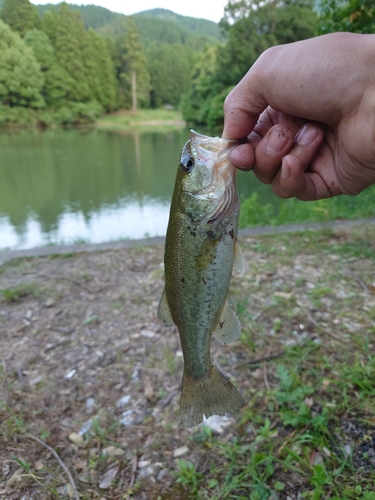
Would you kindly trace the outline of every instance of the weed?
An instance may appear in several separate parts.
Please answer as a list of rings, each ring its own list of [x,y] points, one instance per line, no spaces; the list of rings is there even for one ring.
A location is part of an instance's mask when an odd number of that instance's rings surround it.
[[[177,477],[177,482],[182,484],[189,488],[190,493],[192,498],[199,498],[198,494],[200,485],[203,481],[204,477],[203,473],[196,471],[194,464],[186,460],[182,459],[178,459],[177,462],[178,469],[175,473]]]

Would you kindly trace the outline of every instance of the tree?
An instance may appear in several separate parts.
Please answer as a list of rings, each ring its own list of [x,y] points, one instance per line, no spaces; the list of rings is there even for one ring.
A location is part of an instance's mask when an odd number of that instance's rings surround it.
[[[31,48],[27,46],[17,33],[13,32],[7,24],[0,20],[0,102],[5,105],[30,107],[39,108],[45,105],[41,92],[43,85],[43,77],[38,63]]]
[[[118,37],[117,41],[117,45],[119,56],[118,77],[120,84],[121,104],[127,106],[131,105],[133,112],[136,112],[138,102],[142,105],[148,104],[149,100],[149,92],[150,80],[149,73],[147,69],[147,60],[139,40],[138,31],[136,26],[132,17],[128,17],[126,27],[126,33]]]
[[[47,104],[51,106],[58,106],[64,104],[67,96],[73,83],[70,77],[61,67],[58,63],[55,56],[55,51],[47,35],[43,32],[39,30],[33,30],[28,32],[24,39],[25,44],[32,48],[35,56],[40,65],[44,78],[44,82],[42,94]]]
[[[111,111],[116,108],[117,100],[117,85],[114,66],[111,57],[107,44],[104,38],[97,33],[92,28],[88,32],[87,37],[89,46],[93,51],[95,66],[94,70],[96,75],[96,91],[94,94],[96,98],[102,105],[106,111]]]
[[[36,7],[27,0],[4,0],[3,7],[1,13],[1,17],[5,23],[9,25],[13,31],[16,31],[22,38],[29,30],[40,29],[41,23]]]
[[[66,71],[72,80],[72,84],[67,97],[70,101],[86,102],[94,99],[94,93],[92,89],[94,83],[88,81],[87,75],[88,71],[88,66],[91,62],[91,57],[86,62],[83,51],[83,48],[87,34],[83,23],[80,14],[71,10],[66,2],[62,3],[57,17],[55,37],[54,45],[56,58],[59,62],[60,66]]]
[[[340,31],[347,31],[357,33],[367,34],[375,33],[375,5],[373,0],[351,0],[343,2],[342,0],[322,0],[320,6],[321,13],[320,26],[321,34]]]
[[[204,60],[195,68],[190,95],[193,103],[189,105],[184,97],[183,115],[185,119],[189,120],[193,117],[215,128],[221,127],[223,123],[223,103],[226,96],[233,86],[236,85],[263,51],[274,45],[288,43],[317,35],[318,17],[313,10],[312,0],[241,0],[237,2],[229,2],[225,10],[225,16],[221,23],[222,28],[227,34],[228,38],[227,43],[215,52],[215,59],[210,61],[210,73],[204,66]]]
[[[43,32],[47,35],[53,46],[54,47],[56,47],[56,37],[58,21],[58,17],[56,13],[56,11],[51,9],[45,12],[42,21],[42,28]]]
[[[189,85],[190,75],[195,59],[191,50],[185,46],[178,44],[173,45],[165,44],[161,44],[153,47],[147,53],[151,89],[150,94],[150,102],[152,107],[159,107],[166,104],[177,106],[181,99],[182,94],[188,91]]]

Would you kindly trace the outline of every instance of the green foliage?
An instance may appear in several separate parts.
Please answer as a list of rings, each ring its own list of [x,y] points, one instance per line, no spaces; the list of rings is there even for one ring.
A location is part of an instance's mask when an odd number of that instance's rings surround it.
[[[46,34],[38,30],[33,30],[28,32],[24,39],[25,43],[33,49],[36,58],[40,65],[44,78],[44,82],[42,94],[48,106],[58,106],[64,103],[73,83],[71,77],[61,67],[56,60],[54,47],[52,45],[50,40]]]
[[[26,46],[23,40],[2,21],[0,19],[0,102],[5,105],[14,106],[27,106],[37,108],[43,107],[45,104],[41,92],[43,84],[43,78],[36,60],[32,49]]]
[[[263,203],[258,193],[254,193],[248,198],[242,201],[239,226],[242,227],[247,227],[271,225],[278,225],[302,222],[322,222],[331,220],[346,219],[353,219],[371,217],[375,216],[375,207],[373,202],[375,194],[375,186],[371,186],[355,197],[347,196],[342,196],[310,202],[300,201],[294,198],[288,199],[280,199],[275,197],[274,204],[267,203]]]
[[[177,482],[181,483],[188,487],[192,498],[198,498],[199,487],[204,477],[202,473],[195,470],[194,464],[186,460],[178,459],[177,462],[179,469],[176,473],[177,477]]]
[[[30,30],[39,29],[41,22],[36,7],[28,0],[5,0],[1,12],[1,17],[5,23],[9,25],[13,31],[17,32],[22,37]]]
[[[344,2],[341,0],[321,0],[320,5],[321,16],[320,19],[320,30],[322,34],[340,31],[344,31],[358,33],[375,33],[375,6],[373,0],[349,0]]]
[[[148,105],[149,101],[150,76],[147,67],[147,59],[140,42],[137,28],[132,17],[129,17],[126,24],[127,30],[125,34],[119,36],[117,39],[118,63],[117,68],[118,79],[120,84],[120,101],[122,106],[130,107],[132,102],[132,79],[134,74],[136,79],[136,96],[138,103],[142,106]]]
[[[177,107],[181,99],[181,95],[187,91],[189,86],[189,80],[194,58],[192,51],[185,46],[180,44],[171,45],[169,44],[159,44],[149,49],[147,53],[148,61],[148,67],[150,74],[150,84],[151,88],[150,97],[150,102],[152,107],[156,108],[166,104],[170,104]]]
[[[182,108],[184,118],[189,122],[205,124],[216,129],[221,127],[223,123],[223,103],[226,96],[231,89],[245,74],[262,52],[273,45],[292,42],[316,35],[318,18],[312,7],[312,3],[308,0],[302,1],[294,1],[288,0],[280,2],[276,0],[265,2],[258,0],[242,0],[238,2],[230,2],[225,10],[226,16],[221,25],[228,35],[228,40],[226,44],[216,49],[209,49],[193,71],[190,91],[184,98]],[[207,68],[205,65],[208,58]]]
[[[217,86],[215,80],[215,76],[217,72],[217,54],[222,48],[221,46],[208,48],[200,57],[193,70],[191,79],[189,92],[183,96],[181,107],[182,114],[185,120],[189,123],[202,124],[208,122],[208,114],[210,110],[210,99]]]
[[[53,122],[62,125],[72,125],[93,123],[103,114],[103,107],[96,101],[94,100],[86,103],[78,102],[72,102],[56,109],[53,114]]]
[[[88,48],[87,49],[92,51],[91,64],[92,74],[89,76],[91,85],[94,81],[94,86],[92,86],[94,95],[97,100],[103,107],[107,111],[111,111],[116,108],[117,98],[117,85],[114,66],[111,57],[108,47],[104,38],[91,29],[87,33]]]
[[[88,81],[87,75],[89,72],[88,68],[92,60],[91,54],[88,54],[88,60],[85,59],[85,55],[84,47],[86,40],[86,30],[79,14],[71,11],[67,4],[63,3],[60,8],[56,25],[55,42],[54,42],[56,58],[61,66],[73,80],[68,95],[68,99],[72,101],[80,101],[85,102],[93,99],[94,95],[92,87],[96,83]]]
[[[212,45],[218,40],[222,38],[219,26],[215,23],[208,20],[183,16],[174,13],[174,12],[164,9],[151,9],[135,14],[133,17],[138,30],[141,44],[146,49],[159,42],[174,44],[183,44],[196,51],[200,51],[208,44]],[[123,34],[126,30],[126,24],[127,16],[122,14],[113,12],[103,7],[92,5],[79,5],[69,4],[70,9],[80,13],[87,29],[92,28],[103,35],[113,37]],[[54,8],[53,4],[37,5],[38,13],[43,16],[45,12]]]

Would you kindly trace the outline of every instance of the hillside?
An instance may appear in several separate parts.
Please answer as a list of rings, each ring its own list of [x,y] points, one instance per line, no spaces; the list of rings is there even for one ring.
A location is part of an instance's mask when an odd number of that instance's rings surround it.
[[[134,14],[134,18],[139,31],[141,41],[144,46],[148,46],[156,42],[173,43],[181,43],[197,48],[203,46],[207,43],[211,44],[215,43],[222,38],[219,26],[212,21],[179,15],[169,10],[163,9],[152,9]],[[83,20],[87,28],[93,28],[101,34],[105,36],[115,36],[123,32],[125,28],[125,21],[127,17],[123,14],[113,12],[103,7],[91,5],[79,5],[69,4],[71,9],[80,12]],[[38,12],[42,17],[47,10],[59,8],[51,4],[37,5]]]

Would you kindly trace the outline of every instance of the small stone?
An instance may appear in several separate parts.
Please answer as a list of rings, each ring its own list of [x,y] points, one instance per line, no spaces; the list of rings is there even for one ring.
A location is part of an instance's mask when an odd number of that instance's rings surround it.
[[[79,434],[74,432],[69,434],[69,440],[73,443],[79,445],[81,445],[84,441],[83,436]]]
[[[184,455],[189,452],[189,448],[187,446],[183,446],[174,450],[173,455],[174,458],[178,458]]]
[[[154,338],[156,334],[154,331],[143,329],[142,331],[141,329],[140,335],[147,338]]]
[[[129,402],[131,398],[131,396],[129,395],[125,395],[116,402],[116,406],[117,408],[121,408],[127,405]]]
[[[121,414],[123,415],[119,421],[122,425],[127,426],[129,426],[133,424],[136,416],[134,410],[129,410]]]
[[[89,397],[86,401],[86,409],[88,413],[91,413],[94,409],[95,403],[95,399],[93,397]]]
[[[74,369],[69,372],[68,373],[64,378],[67,380],[71,379],[76,373],[76,370]]]
[[[215,433],[221,435],[224,433],[225,429],[232,425],[235,421],[233,419],[229,417],[224,415],[224,416],[213,415],[206,419],[205,419],[201,426],[208,428]]]
[[[55,303],[53,299],[51,298],[49,298],[45,303],[45,307],[49,308],[50,307],[54,306]]]

